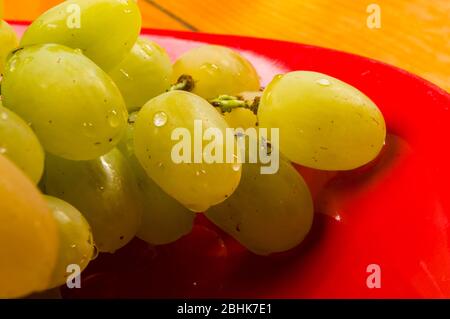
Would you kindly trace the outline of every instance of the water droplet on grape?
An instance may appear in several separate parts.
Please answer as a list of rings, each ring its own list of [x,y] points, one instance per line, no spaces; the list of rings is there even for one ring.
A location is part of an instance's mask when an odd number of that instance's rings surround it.
[[[16,68],[17,59],[11,59],[10,66],[9,65],[9,70],[10,72],[14,72]]]
[[[8,118],[8,114],[5,112],[3,112],[0,114],[0,118],[3,120],[7,120]]]
[[[330,86],[331,84],[331,83],[328,79],[322,78],[323,79],[319,79],[315,82],[318,84],[324,86]]]
[[[202,174],[206,174],[206,171],[203,169],[196,171],[196,176],[200,176]]]
[[[95,135],[93,131],[94,125],[92,123],[88,122],[85,122],[82,124],[84,133],[86,136],[93,136]]]
[[[162,162],[160,162],[156,165],[160,168],[162,168],[164,166]]]
[[[151,45],[147,44],[149,43],[144,43],[142,46],[143,51],[148,55],[143,57],[145,57],[145,59],[150,59],[154,52],[154,50]]]
[[[123,69],[120,69],[120,71],[127,79],[131,79],[130,75]]]
[[[128,120],[129,123],[132,124],[136,122],[138,114],[138,112],[134,112],[130,114]]]
[[[219,69],[219,68],[216,64],[212,63],[205,63],[201,65],[200,68],[204,70],[210,74],[212,74],[216,73]]]
[[[236,172],[237,172],[241,169],[241,165],[239,163],[235,163],[232,165],[232,169]]]
[[[69,247],[74,248],[78,247],[75,245],[77,244],[73,244]]]
[[[167,118],[168,120],[167,114],[163,112],[158,112],[154,115],[153,120],[153,124],[157,127],[163,127],[167,122]]]
[[[120,124],[120,119],[118,114],[116,110],[113,110],[109,112],[108,119],[109,125],[114,128],[118,127]]]
[[[5,154],[7,150],[6,148],[2,147],[0,147],[0,154]]]

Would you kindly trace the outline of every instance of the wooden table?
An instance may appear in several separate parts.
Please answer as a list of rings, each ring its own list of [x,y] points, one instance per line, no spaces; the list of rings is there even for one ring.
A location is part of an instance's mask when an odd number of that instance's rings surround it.
[[[246,35],[287,40],[332,48],[371,57],[403,68],[419,75],[450,91],[450,0],[249,0],[139,0],[145,27]],[[4,0],[4,14],[6,19],[17,20],[32,20],[49,7],[62,1],[60,0]],[[379,16],[380,28],[369,28],[377,26]]]

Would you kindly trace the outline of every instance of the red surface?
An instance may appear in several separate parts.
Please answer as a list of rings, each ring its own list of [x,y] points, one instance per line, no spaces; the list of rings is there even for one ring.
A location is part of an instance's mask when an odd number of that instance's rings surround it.
[[[450,135],[450,96],[441,89],[411,74],[379,62],[340,52],[293,43],[258,39],[179,32],[147,30],[143,32],[165,47],[173,58],[201,42],[217,43],[244,50],[244,54],[252,60],[266,84],[275,73],[291,70],[311,70],[326,73],[352,84],[373,99],[383,112],[390,134],[385,149],[376,161],[356,171],[336,174],[299,168],[310,185],[315,198],[316,218],[310,235],[301,246],[287,253],[269,257],[258,257],[246,251],[199,215],[194,232],[174,244],[152,248],[137,239],[114,255],[102,255],[93,262],[82,276],[82,289],[62,290],[66,298],[89,297],[216,297],[335,298],[450,297],[450,189],[448,185],[450,174],[448,143]],[[381,289],[369,289],[366,284],[367,274],[366,269],[369,264],[378,264],[381,268]]]

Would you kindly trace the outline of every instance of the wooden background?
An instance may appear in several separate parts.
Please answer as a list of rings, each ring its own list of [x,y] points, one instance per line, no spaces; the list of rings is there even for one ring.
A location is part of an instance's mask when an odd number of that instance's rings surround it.
[[[143,16],[143,23],[145,27],[246,35],[287,40],[333,48],[374,58],[403,68],[419,75],[450,91],[450,0],[138,0]],[[62,0],[4,0],[4,15],[7,20],[31,20],[51,6]],[[366,8],[373,3],[378,4],[381,10],[381,29],[369,29],[366,22],[369,15]]]

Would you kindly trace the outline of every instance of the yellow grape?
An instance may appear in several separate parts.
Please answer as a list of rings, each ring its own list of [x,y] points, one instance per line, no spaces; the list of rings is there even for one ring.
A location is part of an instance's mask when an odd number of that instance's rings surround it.
[[[5,65],[6,63],[7,57],[9,53],[18,47],[18,39],[16,34],[12,27],[8,23],[3,20],[0,20],[0,73],[3,74]]]
[[[50,44],[27,47],[18,51],[8,61],[1,87],[4,106],[12,110],[30,124],[41,142],[45,150],[55,155],[74,160],[87,160],[94,159],[110,151],[118,143],[125,128],[128,115],[125,104],[119,90],[107,74],[80,52],[60,45]]]
[[[90,224],[93,234],[96,247],[102,252],[113,252],[127,244],[135,236],[140,224],[142,211],[141,200],[135,177],[129,165],[123,155],[117,149],[113,149],[111,152],[97,159],[89,161],[72,161],[52,156],[47,156],[44,183],[45,193],[63,199],[78,209]]]
[[[109,73],[114,82],[117,84],[125,100],[127,107],[130,111],[139,109],[152,98],[164,92],[169,88],[172,71],[172,64],[169,57],[163,48],[162,48],[154,42],[144,38],[139,38],[131,50],[126,56],[124,60]]]
[[[309,190],[303,179],[289,162],[281,159],[278,173],[262,175],[259,164],[244,164],[241,182],[238,188],[231,197],[219,205],[210,208],[206,213],[207,218],[240,242],[245,247],[256,254],[265,255],[288,250],[298,245],[305,237],[311,228],[313,217],[313,204]]]
[[[11,111],[3,107],[0,101],[0,153],[6,156],[15,163],[18,167],[22,169],[34,183],[38,183],[42,175],[44,167],[44,152],[37,137],[29,126],[17,115]]]
[[[49,288],[57,287],[66,283],[68,275],[72,274],[66,270],[69,265],[75,265],[79,266],[81,271],[86,268],[94,253],[94,247],[91,229],[88,223],[81,213],[76,208],[64,201],[51,196],[44,196],[49,206],[58,225],[59,235],[59,252],[57,262],[50,281]]]
[[[258,75],[251,63],[237,52],[226,47],[215,45],[206,45],[192,49],[184,54],[175,62],[172,80],[174,82],[182,75],[190,75],[196,83],[192,92],[206,99],[211,99],[221,95],[236,95],[241,92],[246,91],[256,91],[260,89],[260,83]]]
[[[59,244],[57,226],[51,212],[39,191],[32,183],[17,167],[0,154],[0,298],[12,298],[21,297],[37,291],[47,290],[57,258]]]
[[[379,153],[384,143],[386,134],[386,125],[382,114],[376,105],[365,95],[355,88],[335,78],[320,73],[303,71],[297,71],[275,77],[265,90],[258,111],[259,126],[269,128],[279,128],[281,152],[290,160],[301,165],[317,169],[328,170],[350,170],[361,166],[373,160]]]
[[[241,128],[245,129],[253,127],[256,127],[257,123],[257,118],[256,116],[251,110],[243,108],[237,108],[229,112],[224,113],[224,117],[230,127],[235,128]]]
[[[108,71],[120,62],[131,49],[139,35],[141,24],[141,15],[135,0],[68,0],[50,9],[35,20],[25,32],[21,40],[21,46],[28,46],[38,44],[56,43],[80,50],[89,58],[106,71]]]
[[[241,166],[235,160],[225,161],[223,157],[227,154],[226,145],[223,140],[206,141],[202,136],[208,129],[220,133],[225,137],[228,126],[221,114],[215,110],[213,106],[200,97],[186,91],[172,91],[163,94],[149,101],[139,112],[135,126],[135,150],[136,156],[148,175],[167,193],[192,211],[201,212],[213,205],[220,203],[233,193],[239,183],[241,172]],[[209,146],[214,145],[218,155],[221,150],[224,156],[217,161],[212,162],[210,158],[205,157],[206,149],[210,150],[209,154],[216,153]],[[232,149],[228,153],[237,159],[237,152]],[[186,151],[177,147],[181,145],[187,145]],[[196,123],[202,127],[197,126],[200,132],[195,132]],[[180,157],[176,162],[172,156]],[[175,140],[171,140],[174,135]]]
[[[170,243],[189,233],[192,230],[195,214],[176,201],[176,200],[164,192],[146,173],[135,156],[134,151],[134,122],[138,113],[132,113],[129,118],[129,124],[123,139],[119,144],[118,147],[129,162],[135,174],[142,196],[143,211],[141,223],[137,235],[141,239],[153,245],[158,245]]]

